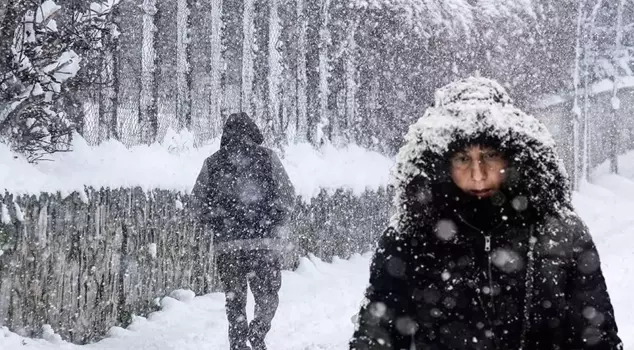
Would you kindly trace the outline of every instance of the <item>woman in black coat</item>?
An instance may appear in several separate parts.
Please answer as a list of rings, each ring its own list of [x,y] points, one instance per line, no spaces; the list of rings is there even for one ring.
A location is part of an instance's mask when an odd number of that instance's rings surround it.
[[[481,78],[471,78],[445,86],[436,93],[436,102],[408,132],[405,145],[399,152],[395,172],[397,214],[381,239],[371,265],[370,283],[350,348],[355,350],[402,349],[522,349],[526,350],[549,349],[622,349],[612,307],[600,265],[598,252],[585,225],[573,210],[567,177],[551,136],[539,121],[514,107],[504,89],[493,81]]]

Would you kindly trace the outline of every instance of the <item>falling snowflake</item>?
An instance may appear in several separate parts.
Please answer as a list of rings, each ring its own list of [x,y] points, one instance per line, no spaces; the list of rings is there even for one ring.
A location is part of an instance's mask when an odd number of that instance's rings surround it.
[[[440,220],[436,227],[436,234],[441,240],[448,241],[454,239],[457,233],[457,229],[456,225],[453,221],[449,220]]]

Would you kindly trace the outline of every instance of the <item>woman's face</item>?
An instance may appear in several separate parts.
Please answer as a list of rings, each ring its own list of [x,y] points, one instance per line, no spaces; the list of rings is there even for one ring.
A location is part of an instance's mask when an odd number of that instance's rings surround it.
[[[482,198],[490,197],[500,189],[505,179],[505,170],[508,164],[500,152],[490,147],[470,146],[453,155],[450,160],[451,176],[455,184],[463,191],[469,194]]]

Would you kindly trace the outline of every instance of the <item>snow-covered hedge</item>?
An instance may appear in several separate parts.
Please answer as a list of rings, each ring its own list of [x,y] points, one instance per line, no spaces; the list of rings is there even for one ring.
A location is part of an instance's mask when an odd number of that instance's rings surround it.
[[[59,191],[66,194],[82,190],[86,186],[97,188],[125,188],[140,187],[146,190],[160,189],[190,192],[204,160],[219,148],[219,139],[195,149],[192,134],[188,132],[177,133],[169,131],[162,143],[134,146],[128,149],[120,142],[112,140],[95,147],[89,146],[82,137],[77,134],[73,136],[72,152],[49,155],[50,160],[31,165],[24,157],[10,151],[9,147],[0,143],[0,189],[16,194],[38,194],[42,192],[53,193]],[[348,189],[359,195],[367,189],[375,190],[387,185],[393,161],[378,153],[369,151],[355,145],[339,148],[327,145],[318,150],[306,143],[290,145],[278,153],[299,195],[306,199],[317,196],[322,189]]]

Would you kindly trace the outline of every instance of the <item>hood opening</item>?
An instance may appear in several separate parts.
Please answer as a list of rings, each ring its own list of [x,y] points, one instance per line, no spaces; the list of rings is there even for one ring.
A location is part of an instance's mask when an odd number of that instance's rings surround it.
[[[503,185],[501,193],[506,204],[526,212],[532,211],[547,214],[557,214],[572,208],[568,180],[563,164],[556,151],[554,140],[543,124],[535,118],[514,107],[505,90],[494,81],[483,78],[467,78],[437,90],[435,105],[427,109],[423,117],[410,127],[403,146],[399,152],[393,172],[393,184],[397,193],[395,199],[397,210],[393,224],[397,229],[426,220],[431,215],[437,215],[441,209],[451,204],[457,188],[450,176],[449,157],[466,146],[475,144],[491,146],[503,153],[509,164],[506,181]]]
[[[451,212],[461,216],[479,226],[477,222],[485,222],[489,219],[495,219],[490,215],[513,215],[518,218],[525,218],[531,213],[538,212],[539,208],[525,200],[529,195],[524,176],[518,169],[534,166],[526,163],[521,164],[522,158],[519,150],[505,147],[500,139],[493,135],[484,133],[465,138],[458,138],[451,143],[444,154],[439,154],[434,160],[431,156],[428,163],[429,167],[427,173],[430,177],[418,176],[406,185],[406,198],[408,199],[409,215],[418,219],[422,219],[426,211],[425,207],[432,206],[437,215],[445,215]],[[508,163],[505,179],[499,191],[491,197],[480,199],[465,192],[456,185],[451,176],[451,168],[450,159],[456,153],[470,146],[490,147],[499,151]],[[480,214],[485,216],[479,218],[472,217]],[[481,228],[488,228],[485,224]]]

